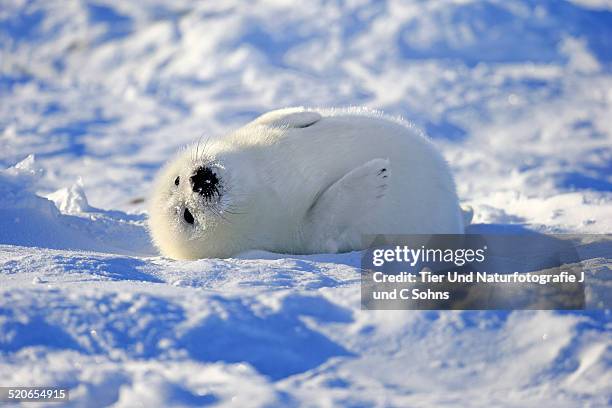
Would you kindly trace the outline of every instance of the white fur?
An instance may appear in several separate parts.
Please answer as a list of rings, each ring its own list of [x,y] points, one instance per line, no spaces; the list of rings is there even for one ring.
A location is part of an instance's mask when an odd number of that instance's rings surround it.
[[[449,168],[432,144],[409,123],[372,111],[361,109],[323,110],[319,109],[290,108],[270,112],[223,138],[200,143],[185,150],[163,168],[157,178],[151,200],[149,225],[153,241],[164,255],[179,259],[231,256],[245,250],[258,249],[287,253],[307,253],[358,250],[369,244],[362,239],[364,234],[464,233],[463,218]],[[192,192],[188,180],[199,166],[210,166],[221,180],[221,198],[208,203],[198,194]],[[181,216],[186,206],[196,219],[193,225],[186,223]],[[173,184],[178,175],[182,181],[178,187]]]

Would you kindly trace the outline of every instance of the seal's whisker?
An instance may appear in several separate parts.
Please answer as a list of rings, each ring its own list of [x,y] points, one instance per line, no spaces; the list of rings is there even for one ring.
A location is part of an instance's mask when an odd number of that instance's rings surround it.
[[[220,218],[227,223],[230,223],[231,225],[231,221],[216,207],[218,206],[210,206],[209,208],[214,214],[216,216]]]
[[[223,209],[223,212],[228,213],[232,215],[243,215],[247,213],[244,211],[240,211],[240,209],[232,205],[227,205],[227,207]]]
[[[200,137],[197,142],[196,147],[195,153],[195,157],[196,161],[199,156],[199,147],[201,142],[201,138],[203,137]]]
[[[206,156],[207,154],[207,150],[209,146],[210,136],[206,136],[205,140],[204,139],[204,144],[202,150],[202,156],[198,158],[200,159]],[[202,134],[201,138],[204,138],[205,136],[203,135]]]

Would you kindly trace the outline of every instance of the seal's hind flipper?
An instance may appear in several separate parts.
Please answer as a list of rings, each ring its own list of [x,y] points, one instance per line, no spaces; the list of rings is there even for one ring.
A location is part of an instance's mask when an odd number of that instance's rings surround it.
[[[253,123],[274,127],[303,128],[311,126],[323,118],[318,112],[312,111],[307,111],[302,108],[287,108],[269,112],[257,118]]]
[[[368,230],[368,226],[375,223],[376,213],[381,210],[380,200],[384,199],[386,190],[391,173],[389,160],[378,158],[370,161],[350,171],[319,194],[309,209],[306,217],[304,230],[305,238],[310,240],[314,251],[336,252],[348,249],[337,245],[336,242],[342,242],[344,247],[350,241],[352,248],[358,247],[363,234]]]

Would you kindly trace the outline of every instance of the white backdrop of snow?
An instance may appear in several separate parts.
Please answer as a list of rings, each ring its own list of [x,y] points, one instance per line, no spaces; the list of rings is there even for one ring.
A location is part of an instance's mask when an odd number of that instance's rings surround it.
[[[612,224],[612,8],[607,1],[541,2],[522,1],[352,2],[216,2],[28,1],[0,1],[0,163],[5,169],[0,174],[0,385],[58,384],[70,387],[73,406],[200,406],[210,404],[268,405],[445,406],[604,406],[612,401],[610,313],[360,311],[359,306],[359,254],[296,256],[252,252],[235,259],[176,262],[156,256],[145,229],[144,198],[156,170],[177,148],[202,136],[219,136],[270,109],[292,105],[336,106],[364,105],[408,118],[423,127],[439,146],[453,167],[462,201],[475,208],[475,231],[535,230],[542,232],[608,233]],[[601,276],[610,276],[610,261],[596,254],[590,265]],[[600,282],[599,292],[611,289],[606,280]]]

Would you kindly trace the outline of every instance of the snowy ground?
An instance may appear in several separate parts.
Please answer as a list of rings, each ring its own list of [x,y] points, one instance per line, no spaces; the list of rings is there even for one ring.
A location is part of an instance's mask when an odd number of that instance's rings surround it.
[[[363,105],[407,118],[422,127],[440,147],[455,172],[462,201],[474,207],[477,231],[533,230],[543,232],[610,233],[612,224],[612,4],[604,0],[557,1],[315,2],[270,2],[52,1],[0,0],[0,168],[0,234],[0,385],[54,385],[70,386],[73,406],[201,406],[216,403],[241,406],[332,405],[363,406],[607,406],[612,404],[612,321],[609,310],[582,312],[455,312],[361,311],[359,305],[359,254],[296,256],[252,252],[235,259],[176,262],[156,256],[144,228],[147,190],[157,169],[177,148],[202,136],[219,136],[270,109],[294,105],[334,106]],[[593,271],[609,278],[611,261],[594,252]]]

